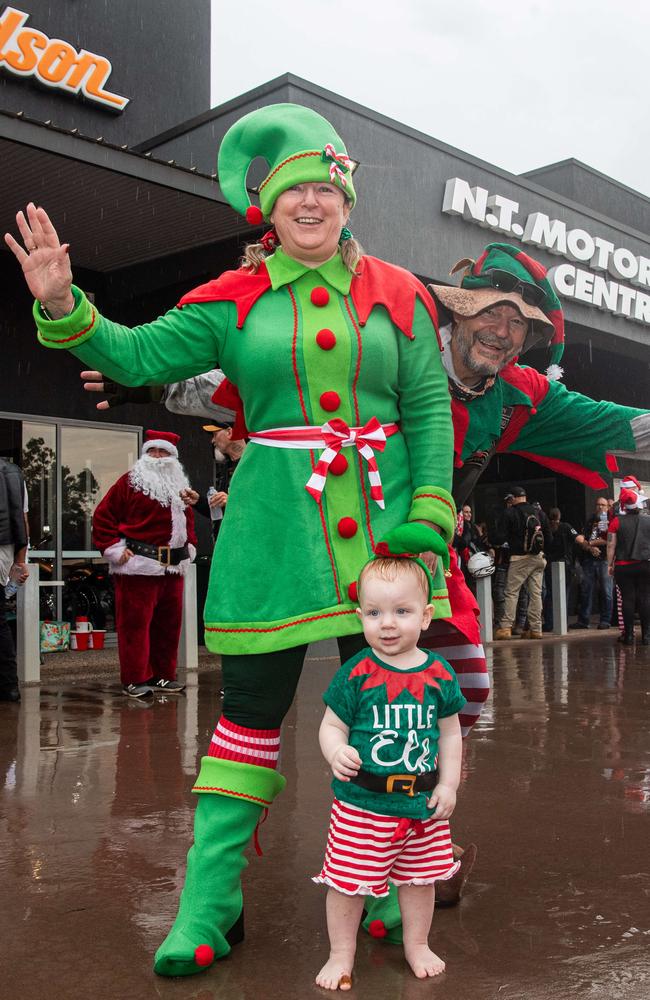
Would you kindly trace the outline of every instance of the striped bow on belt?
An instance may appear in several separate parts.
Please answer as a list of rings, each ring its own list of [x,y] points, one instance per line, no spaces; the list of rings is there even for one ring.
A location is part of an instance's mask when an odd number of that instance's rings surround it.
[[[320,427],[313,426],[278,428],[249,434],[249,440],[254,443],[275,447],[298,449],[323,449],[312,474],[306,484],[306,489],[320,504],[330,466],[343,447],[355,446],[367,464],[371,498],[384,510],[385,505],[381,480],[374,452],[385,450],[386,439],[399,431],[396,423],[382,424],[373,416],[363,427],[349,427],[345,421],[339,418],[333,418]]]

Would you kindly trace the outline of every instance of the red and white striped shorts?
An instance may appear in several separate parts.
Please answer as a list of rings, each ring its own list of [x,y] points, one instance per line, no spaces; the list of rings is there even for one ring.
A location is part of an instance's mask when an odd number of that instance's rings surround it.
[[[430,818],[420,821],[388,816],[367,811],[335,799],[333,804],[324,863],[320,875],[313,877],[314,882],[327,885],[349,895],[371,895],[379,898],[389,894],[388,880],[396,885],[429,884],[452,877],[459,868],[459,862],[454,862],[449,821]]]

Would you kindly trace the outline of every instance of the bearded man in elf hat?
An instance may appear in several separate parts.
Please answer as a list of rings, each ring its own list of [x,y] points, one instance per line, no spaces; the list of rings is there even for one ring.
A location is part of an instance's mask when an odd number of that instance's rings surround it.
[[[149,698],[154,690],[170,694],[180,694],[185,686],[176,680],[177,652],[181,629],[184,576],[197,551],[193,512],[181,497],[190,486],[178,457],[179,436],[175,433],[147,430],[141,456],[128,473],[119,478],[98,505],[93,516],[93,541],[108,561],[114,587],[120,670],[124,694],[135,699]]]

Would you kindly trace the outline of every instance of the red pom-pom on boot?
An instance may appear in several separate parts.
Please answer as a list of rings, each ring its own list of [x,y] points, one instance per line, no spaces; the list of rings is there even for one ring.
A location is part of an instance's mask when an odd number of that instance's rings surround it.
[[[213,963],[214,959],[214,950],[209,944],[201,944],[195,949],[194,958],[197,965],[202,968],[207,967]]]

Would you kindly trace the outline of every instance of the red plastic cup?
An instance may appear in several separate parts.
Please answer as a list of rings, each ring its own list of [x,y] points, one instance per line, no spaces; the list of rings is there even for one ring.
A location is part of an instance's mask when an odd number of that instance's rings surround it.
[[[90,633],[85,631],[78,631],[78,630],[71,633],[74,638],[74,643],[72,648],[76,649],[78,651],[86,651],[89,649]]]
[[[91,648],[95,650],[104,648],[106,630],[93,630],[91,634]]]

